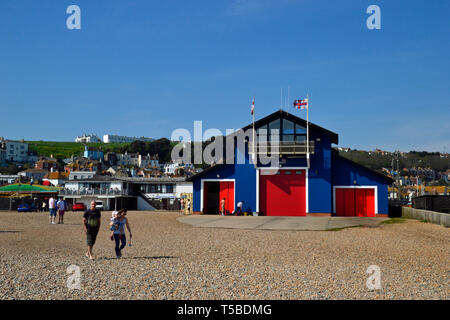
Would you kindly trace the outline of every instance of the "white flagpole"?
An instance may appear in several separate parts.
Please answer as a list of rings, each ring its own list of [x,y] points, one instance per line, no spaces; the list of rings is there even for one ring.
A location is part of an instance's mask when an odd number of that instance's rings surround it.
[[[307,167],[309,170],[310,166],[310,161],[309,144],[309,96],[307,93]]]
[[[286,109],[289,110],[290,96],[290,86],[288,86],[288,94],[286,106]]]
[[[257,165],[255,159],[256,161],[255,144],[256,146],[255,135],[255,98],[254,96],[253,103],[253,110],[252,114],[253,118],[253,157],[252,155],[254,166],[256,167]]]
[[[281,87],[280,105],[280,109],[282,109],[283,103],[283,90]]]

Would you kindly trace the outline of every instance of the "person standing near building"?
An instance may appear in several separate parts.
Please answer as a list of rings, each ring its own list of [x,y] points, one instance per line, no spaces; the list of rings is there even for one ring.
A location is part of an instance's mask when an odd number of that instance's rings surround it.
[[[185,199],[181,198],[180,203],[180,214],[184,214],[184,200]]]
[[[49,200],[49,224],[57,224],[55,223],[56,215],[56,202],[52,195],[52,197]]]
[[[187,214],[190,214],[191,202],[189,198],[187,201]]]
[[[92,250],[96,240],[101,224],[101,211],[96,208],[96,204],[94,200],[90,203],[90,209],[86,210],[83,216],[83,225],[85,230],[88,249],[85,256],[92,260],[94,259]]]
[[[225,206],[226,200],[225,196],[221,201],[220,206],[220,214],[224,216],[226,215]]]
[[[243,201],[239,201],[237,204],[237,208],[236,215],[242,215]]]
[[[64,218],[64,214],[67,208],[66,202],[65,200],[61,198],[57,203],[58,214],[58,218],[59,218],[58,224],[63,224],[64,222],[63,223]]]

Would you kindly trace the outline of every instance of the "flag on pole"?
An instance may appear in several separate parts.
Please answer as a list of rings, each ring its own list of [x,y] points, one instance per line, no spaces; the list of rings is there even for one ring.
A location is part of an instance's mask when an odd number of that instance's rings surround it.
[[[303,109],[308,108],[308,99],[298,99],[300,100],[295,100],[293,104],[296,109]]]
[[[306,121],[306,130],[307,134],[306,141],[306,153],[307,167],[309,170],[310,166],[310,152],[309,147],[310,143],[309,138],[309,97],[308,94],[306,99],[302,99],[294,100],[294,108],[299,109],[306,109],[307,118]]]
[[[251,115],[254,115],[255,102],[255,98],[254,97],[252,102],[251,109]]]

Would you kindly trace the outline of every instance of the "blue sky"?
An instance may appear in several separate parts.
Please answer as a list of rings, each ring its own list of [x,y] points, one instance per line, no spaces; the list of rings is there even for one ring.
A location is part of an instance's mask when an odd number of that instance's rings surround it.
[[[359,149],[413,150],[450,151],[450,10],[450,2],[445,0],[421,1],[346,0],[342,1],[306,0],[287,0],[131,1],[44,0],[36,1],[0,1],[0,135],[13,139],[71,141],[78,135],[92,132],[102,135],[106,133],[136,136],[169,137],[175,128],[193,129],[193,120],[203,120],[203,128],[218,128],[224,132],[228,128],[239,128],[251,122],[250,107],[252,97],[256,95],[256,118],[265,116],[280,108],[280,89],[290,86],[291,96],[288,111],[303,117],[306,113],[293,110],[292,99],[310,96],[310,121],[340,134],[340,145]],[[71,3],[81,7],[81,30],[67,30],[66,25],[66,9]],[[366,26],[366,7],[376,3],[381,9],[381,30],[369,30]]]

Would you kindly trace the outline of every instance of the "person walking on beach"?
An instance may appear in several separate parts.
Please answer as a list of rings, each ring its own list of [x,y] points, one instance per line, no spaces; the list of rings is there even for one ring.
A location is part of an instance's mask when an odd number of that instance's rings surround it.
[[[62,199],[57,202],[58,216],[59,219],[58,224],[64,224],[64,214],[67,208],[67,205],[65,200],[61,198]]]
[[[125,225],[128,230],[130,238],[130,242],[131,241],[132,235],[128,220],[126,216],[127,215],[127,211],[128,210],[124,209],[118,213],[117,217],[118,223],[117,221],[118,226],[119,227],[113,230],[115,243],[115,248],[116,258],[119,258],[118,259],[122,257],[122,252],[121,254],[122,249],[126,246],[126,242]]]
[[[101,211],[96,208],[96,204],[94,200],[90,203],[90,209],[86,210],[83,216],[83,225],[85,230],[88,249],[85,256],[92,260],[94,259],[92,250],[96,240],[101,224]]]
[[[49,200],[49,224],[57,224],[55,223],[56,215],[56,202],[52,195],[52,197]]]

